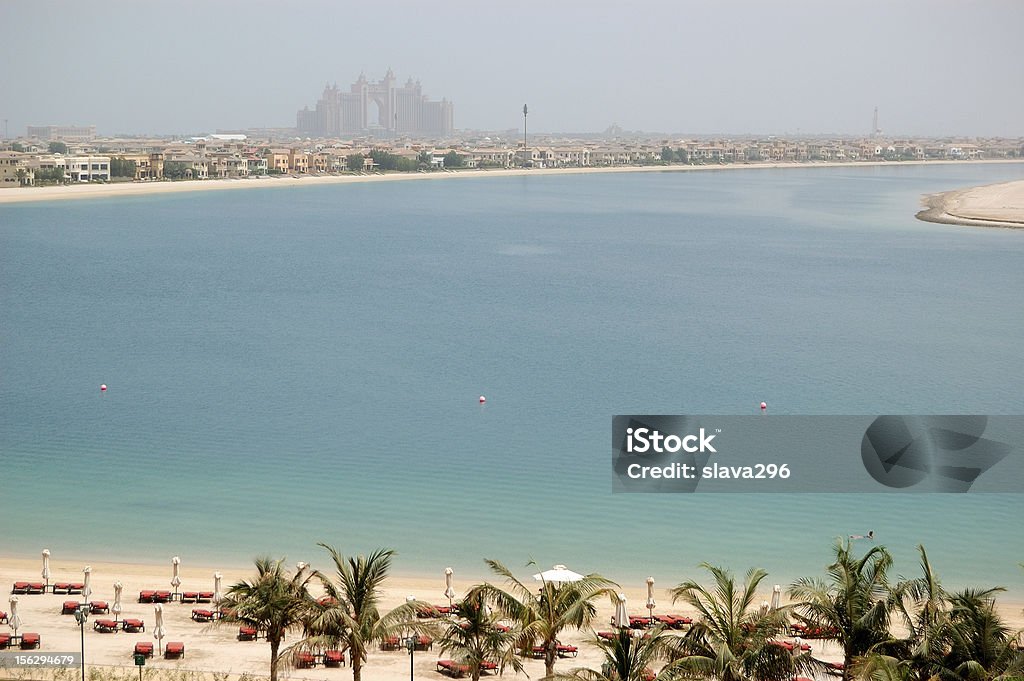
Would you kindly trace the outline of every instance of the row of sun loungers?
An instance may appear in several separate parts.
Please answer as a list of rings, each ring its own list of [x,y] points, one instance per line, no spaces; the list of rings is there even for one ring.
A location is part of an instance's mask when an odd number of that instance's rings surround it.
[[[381,641],[380,646],[381,650],[397,650],[403,648],[406,644],[397,636],[389,636]],[[433,640],[430,636],[421,635],[416,637],[414,648],[418,651],[423,651],[430,650],[433,644]]]
[[[185,657],[185,646],[183,642],[168,642],[164,647],[164,657],[167,659],[179,659]],[[154,644],[151,642],[139,642],[134,645],[133,656],[138,655],[149,658],[152,658],[154,654]]]
[[[344,652],[340,650],[330,650],[323,653],[305,652],[300,652],[296,654],[295,663],[296,667],[303,669],[309,669],[321,664],[326,667],[339,667],[345,665],[345,659]]]
[[[692,624],[692,618],[673,615],[656,615],[652,617],[640,616],[629,616],[629,627],[633,629],[641,629],[653,626],[660,625],[670,629],[683,629]]]
[[[806,639],[836,638],[838,632],[834,629],[828,628],[815,627],[797,623],[790,626],[790,635],[797,636]]]
[[[26,650],[39,648],[41,644],[41,636],[37,633],[26,633],[19,636],[15,636],[4,633],[0,633],[0,650],[7,649],[13,645],[17,645],[22,649]]]
[[[558,644],[556,648],[556,652],[559,658],[570,657],[576,658],[578,652],[578,647],[569,645]],[[533,646],[530,652],[530,654],[533,658],[538,659],[545,657],[545,646]]]
[[[453,606],[426,606],[417,611],[417,617],[422,618],[439,618],[451,615],[457,614],[457,607]]]
[[[105,601],[91,601],[85,604],[75,601],[64,601],[62,605],[61,612],[62,615],[74,614],[84,605],[88,608],[91,614],[105,614],[109,613],[109,604]]]
[[[70,583],[60,582],[50,585],[40,582],[16,581],[12,587],[11,593],[19,595],[37,595],[49,592],[56,594],[81,594],[84,588],[84,583],[76,582]]]

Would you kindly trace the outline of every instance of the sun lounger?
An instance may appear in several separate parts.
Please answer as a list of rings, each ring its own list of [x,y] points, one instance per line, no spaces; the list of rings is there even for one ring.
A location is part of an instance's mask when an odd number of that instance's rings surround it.
[[[64,601],[62,605],[61,612],[62,615],[75,614],[78,610],[81,604],[77,601]]]
[[[31,582],[28,587],[27,594],[34,594],[36,595],[45,593],[46,587],[43,582]]]
[[[570,645],[565,645],[559,644],[557,647],[557,655],[560,657],[571,657],[575,658],[578,653],[578,647]]]
[[[197,603],[199,596],[198,592],[182,592],[181,597],[181,603]]]
[[[52,594],[67,594],[70,584],[61,582],[63,583],[54,583],[52,587]]]
[[[345,659],[344,652],[340,650],[329,650],[324,653],[324,667],[339,667],[345,665]]]
[[[612,641],[616,640],[617,636],[616,632],[602,631],[597,633],[598,637],[604,640]]]
[[[465,664],[457,663],[453,660],[438,660],[436,664],[438,672],[453,677],[461,677],[469,674],[470,670],[469,665]]]
[[[240,626],[237,637],[239,641],[253,641],[257,639],[258,633],[256,627],[246,626]]]
[[[144,620],[127,618],[122,621],[122,627],[124,631],[131,633],[137,633],[145,631]]]
[[[6,612],[0,611],[0,623],[8,623],[9,620],[8,615]]]
[[[208,603],[212,601],[214,593],[207,591],[199,591],[197,597],[197,603]]]
[[[387,636],[381,640],[380,645],[381,650],[387,651],[398,650],[401,646],[401,642],[399,636]]]
[[[652,623],[650,617],[636,616],[629,616],[629,627],[633,629],[642,629],[651,626]]]
[[[11,639],[11,635],[4,633],[0,633],[0,650],[8,648],[10,644]]]
[[[790,652],[794,651],[796,645],[794,642],[773,640],[769,640],[768,644],[779,646]],[[800,652],[810,652],[811,648],[810,644],[800,643]]]
[[[21,642],[20,647],[23,649],[35,649],[40,648],[41,642],[41,636],[37,633],[26,633],[21,635]]]
[[[153,602],[155,591],[151,590],[143,590],[139,592],[138,603],[149,603]]]
[[[154,649],[154,644],[151,642],[137,642],[135,645],[133,655],[142,655],[145,657],[153,657]]]
[[[213,621],[215,617],[215,613],[209,609],[192,609],[191,618],[197,622],[209,622]]]
[[[11,592],[13,594],[27,594],[29,586],[29,582],[19,581],[13,584]]]
[[[84,583],[69,583],[68,588],[68,594],[81,594],[84,588]]]
[[[304,669],[314,668],[316,664],[316,657],[312,652],[296,652],[295,663],[297,668]]]
[[[433,640],[430,636],[422,635],[416,636],[414,647],[416,651],[424,651],[432,649]]]
[[[89,605],[92,614],[109,614],[109,606],[107,602],[103,601],[91,601]]]
[[[494,671],[498,669],[498,665],[496,662],[488,660],[481,660],[480,667],[481,671]]]
[[[169,603],[172,599],[172,592],[165,590],[159,590],[153,592],[153,603]]]
[[[183,642],[168,642],[165,647],[164,655],[165,659],[177,659],[185,657],[185,646]]]
[[[667,628],[674,629],[681,629],[688,625],[692,624],[692,619],[688,617],[684,617],[673,615],[655,615],[654,617],[655,621]]]
[[[117,621],[108,619],[99,619],[94,622],[93,628],[98,632],[103,633],[116,633],[120,627],[119,623]]]

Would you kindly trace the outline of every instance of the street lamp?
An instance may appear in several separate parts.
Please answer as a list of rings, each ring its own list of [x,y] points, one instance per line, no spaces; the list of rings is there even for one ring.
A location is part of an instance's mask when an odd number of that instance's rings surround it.
[[[417,635],[415,630],[411,631],[409,636],[406,640],[406,646],[409,652],[410,660],[410,681],[414,681],[414,653],[417,640]],[[411,595],[406,597],[407,603],[411,603],[415,601],[415,597]]]
[[[75,617],[80,626],[81,634],[81,652],[82,656],[81,667],[81,673],[82,681],[85,681],[84,637],[84,630],[85,624],[88,619],[90,606],[87,602],[79,605],[75,612]]]

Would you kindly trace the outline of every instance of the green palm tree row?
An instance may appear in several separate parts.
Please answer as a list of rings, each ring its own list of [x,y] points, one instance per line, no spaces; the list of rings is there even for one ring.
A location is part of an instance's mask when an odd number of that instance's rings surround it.
[[[580,668],[556,675],[559,639],[564,630],[590,628],[596,616],[595,601],[606,596],[614,604],[617,585],[595,573],[567,583],[542,582],[540,587],[523,583],[500,561],[485,561],[503,585],[485,583],[473,586],[457,604],[457,616],[441,627],[417,616],[428,604],[411,600],[387,612],[380,610],[381,595],[395,553],[390,548],[350,557],[323,543],[334,566],[334,575],[301,570],[289,575],[281,560],[256,559],[257,578],[232,585],[222,606],[229,615],[220,621],[250,623],[270,642],[270,680],[276,681],[281,662],[293,662],[298,652],[340,648],[351,655],[353,681],[359,681],[373,644],[395,637],[419,635],[438,637],[441,652],[451,654],[455,672],[478,681],[484,670],[523,672],[522,655],[543,654],[546,679],[572,679],[576,681],[789,681],[807,673],[884,681],[999,681],[1024,678],[1024,652],[1017,646],[1022,633],[1009,630],[995,609],[995,589],[946,592],[921,546],[921,576],[890,583],[888,575],[893,559],[883,546],[873,546],[860,555],[850,540],[838,540],[824,578],[797,579],[788,590],[793,604],[774,609],[754,602],[767,573],[752,567],[740,582],[726,569],[704,563],[711,585],[686,580],[670,591],[673,603],[684,602],[697,612],[697,621],[682,635],[655,626],[642,635],[624,628],[605,640],[596,636],[591,643],[600,649],[604,660],[600,670]],[[789,650],[778,641],[795,625],[836,641],[844,652],[842,665],[830,665],[799,649]],[[308,587],[315,581],[326,596],[315,600]],[[300,634],[288,649],[281,647],[288,633]],[[893,634],[892,623],[901,623],[900,635]]]

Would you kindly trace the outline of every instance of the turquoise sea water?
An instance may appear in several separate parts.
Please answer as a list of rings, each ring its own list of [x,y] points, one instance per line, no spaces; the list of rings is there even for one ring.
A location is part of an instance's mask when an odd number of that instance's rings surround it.
[[[746,414],[766,399],[773,414],[1024,413],[1024,232],[934,225],[914,220],[921,194],[1024,177],[1024,165],[1014,164],[490,178],[290,188],[0,206],[0,516],[0,555],[34,557],[44,545],[60,555],[162,563],[175,554],[189,563],[246,565],[258,553],[319,562],[321,540],[355,553],[386,545],[399,549],[399,571],[434,575],[450,564],[462,575],[483,575],[485,556],[519,566],[531,558],[631,582],[652,574],[664,585],[699,576],[698,562],[767,568],[776,582],[822,571],[834,537],[873,530],[897,557],[896,573],[916,573],[915,545],[922,542],[947,583],[999,583],[1024,596],[1022,498],[1018,495],[612,495],[608,451],[611,415],[622,413]]]

